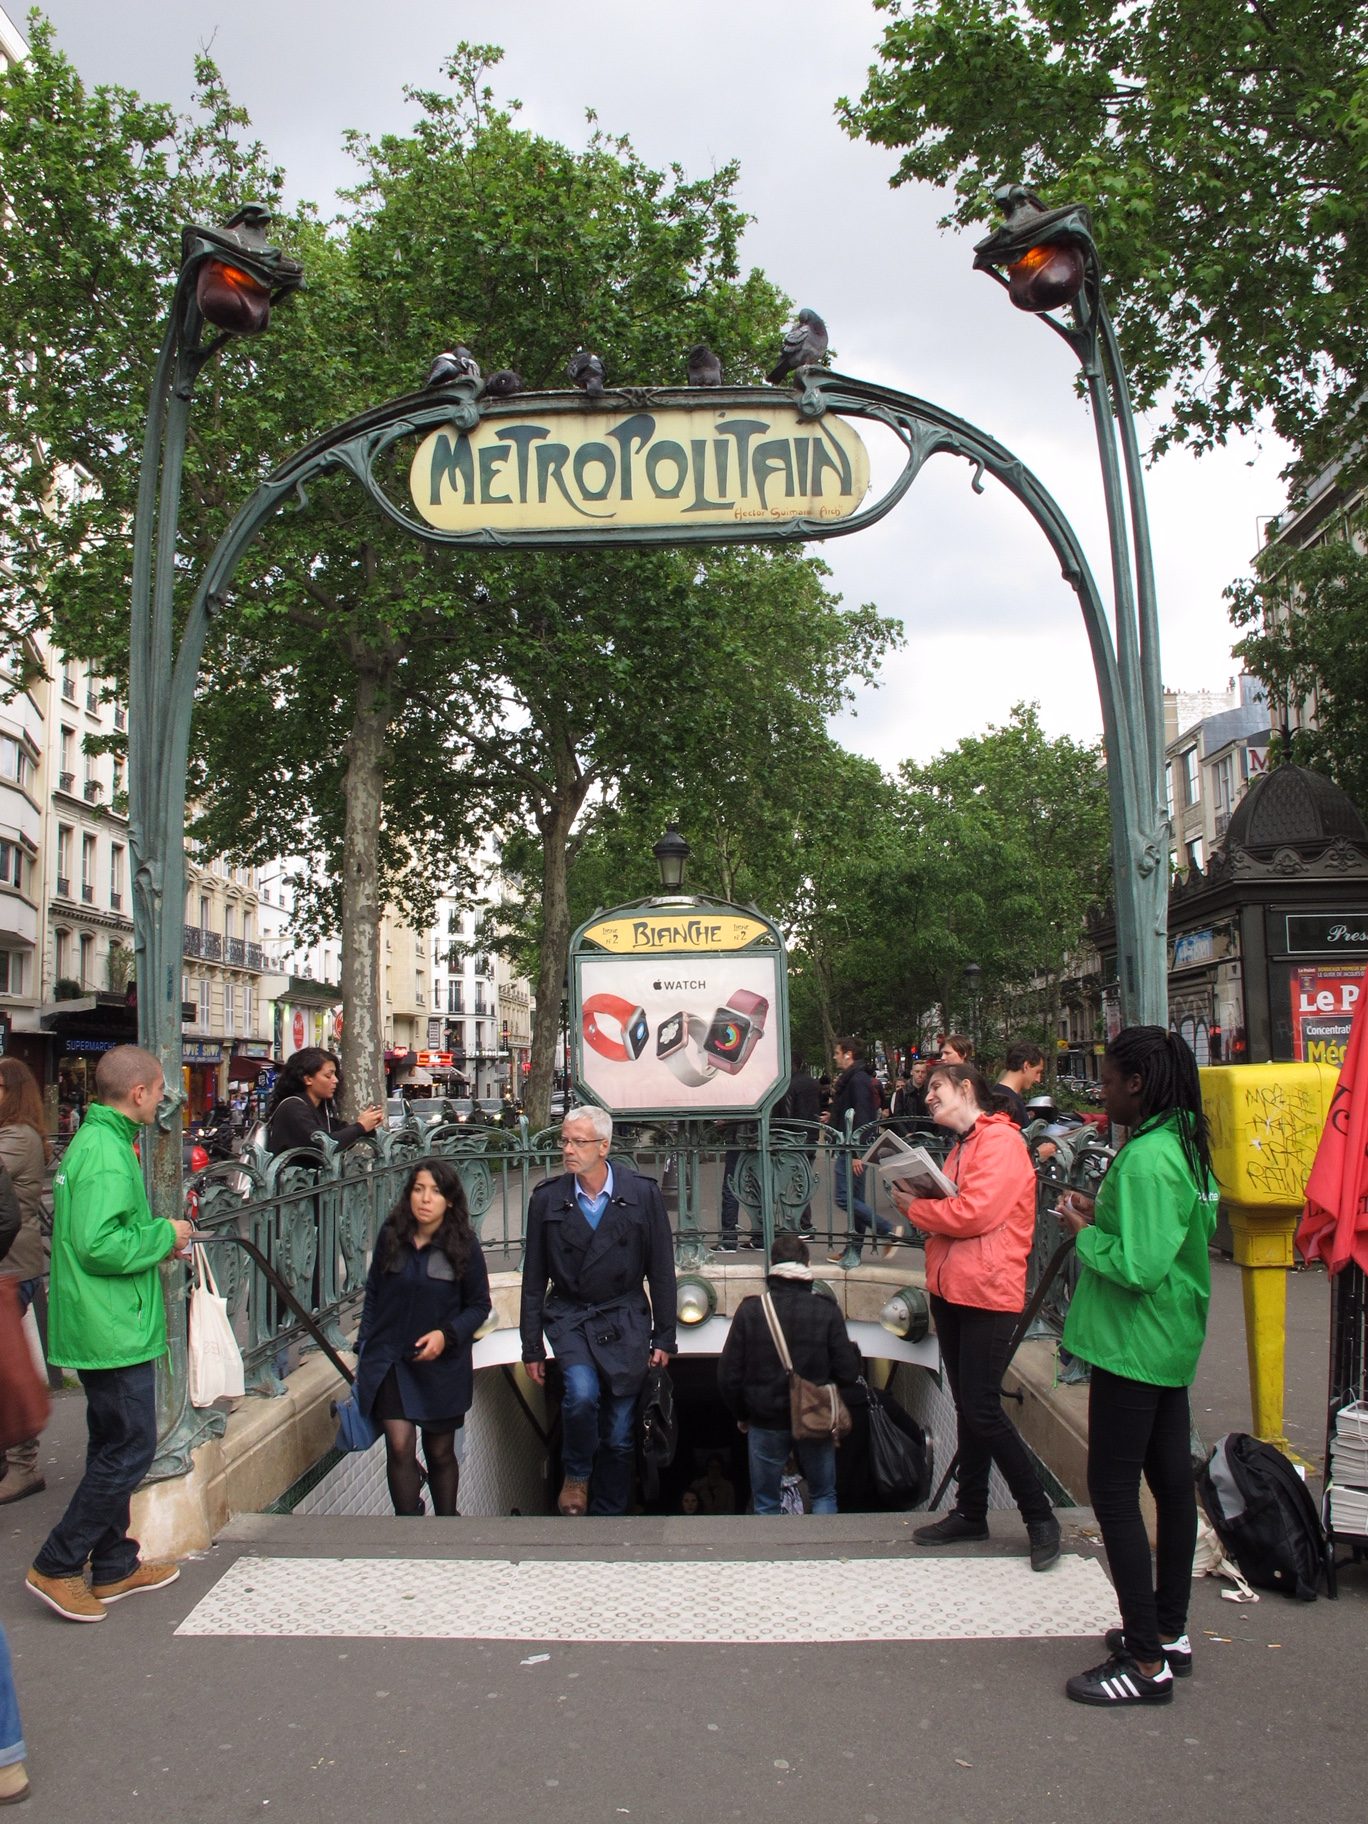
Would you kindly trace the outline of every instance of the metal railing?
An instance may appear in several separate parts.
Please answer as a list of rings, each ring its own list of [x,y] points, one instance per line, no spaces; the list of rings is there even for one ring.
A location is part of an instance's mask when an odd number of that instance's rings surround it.
[[[341,1151],[328,1140],[273,1158],[258,1146],[187,1181],[187,1214],[206,1243],[243,1352],[247,1391],[277,1394],[306,1333],[240,1248],[213,1243],[242,1235],[259,1248],[336,1347],[348,1347],[344,1330],[358,1307],[375,1238],[415,1166],[428,1157],[446,1158],[456,1166],[490,1269],[516,1271],[521,1267],[526,1205],[538,1182],[562,1170],[557,1126],[533,1134],[523,1118],[507,1126],[460,1118],[453,1104],[440,1102]],[[884,1250],[885,1260],[921,1267],[922,1247],[868,1180],[850,1172],[879,1129],[840,1132],[825,1124],[774,1123],[763,1154],[756,1122],[616,1123],[611,1156],[658,1180],[670,1215],[679,1267],[698,1269],[714,1254],[767,1250],[777,1228],[802,1229],[808,1236],[817,1275],[833,1270],[827,1252],[853,1266],[853,1221],[837,1198],[838,1173],[894,1232],[859,1238]],[[1060,1143],[1050,1160],[1040,1161],[1037,1230],[1028,1283],[1033,1291],[1062,1234],[1052,1208],[1064,1187],[1094,1189],[1112,1156],[1089,1129]],[[174,1474],[189,1466],[188,1450],[178,1456],[172,1434],[185,1425],[185,1402],[166,1399],[157,1474]],[[1059,1334],[1073,1283],[1072,1267],[1048,1290],[1035,1334]],[[953,1137],[927,1124],[889,1123],[943,1159]],[[175,1364],[176,1326],[184,1323],[184,1299],[169,1299]],[[1044,1132],[1026,1130],[1036,1150]]]

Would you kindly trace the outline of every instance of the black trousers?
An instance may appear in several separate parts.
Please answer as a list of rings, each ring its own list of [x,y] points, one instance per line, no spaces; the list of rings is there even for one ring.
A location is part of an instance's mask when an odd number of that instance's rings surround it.
[[[1090,1386],[1088,1483],[1090,1499],[1101,1530],[1129,1650],[1147,1663],[1161,1658],[1161,1642],[1173,1642],[1185,1632],[1197,1527],[1197,1507],[1190,1453],[1189,1389],[1134,1381],[1094,1366]],[[1140,1506],[1140,1481],[1142,1473],[1154,1496],[1158,1519],[1156,1564],[1152,1571],[1150,1548]]]
[[[1028,1526],[1050,1519],[1053,1510],[1028,1452],[1002,1406],[1001,1383],[1019,1313],[1001,1312],[951,1303],[933,1294],[930,1301],[943,1363],[957,1411],[959,1460],[957,1510],[974,1522],[986,1520],[991,1466],[996,1462]]]

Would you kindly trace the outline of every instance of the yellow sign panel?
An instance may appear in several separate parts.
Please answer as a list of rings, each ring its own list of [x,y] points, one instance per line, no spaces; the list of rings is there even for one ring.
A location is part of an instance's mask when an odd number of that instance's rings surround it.
[[[760,938],[771,937],[770,928],[761,921],[707,907],[697,912],[644,911],[639,915],[608,919],[587,928],[582,935],[583,943],[593,943],[612,953],[639,955],[743,950]]]
[[[450,424],[431,433],[419,444],[411,465],[410,486],[415,508],[429,524],[444,531],[547,531],[782,523],[797,517],[834,523],[855,514],[869,488],[869,455],[855,429],[829,412],[815,421],[800,417],[796,404],[780,400],[759,408],[635,410],[488,417],[467,433]]]

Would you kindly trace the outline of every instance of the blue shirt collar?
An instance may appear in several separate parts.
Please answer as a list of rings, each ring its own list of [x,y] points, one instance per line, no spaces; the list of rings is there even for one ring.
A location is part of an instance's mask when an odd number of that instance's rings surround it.
[[[577,1176],[575,1180],[575,1192],[580,1208],[595,1226],[611,1199],[614,1187],[614,1177],[611,1163],[607,1163],[607,1178],[597,1197],[591,1197],[581,1186]]]

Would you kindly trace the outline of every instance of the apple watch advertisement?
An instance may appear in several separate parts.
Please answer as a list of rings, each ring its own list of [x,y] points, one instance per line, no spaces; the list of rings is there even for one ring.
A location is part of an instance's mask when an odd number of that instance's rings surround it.
[[[772,954],[733,957],[585,958],[579,968],[579,1014],[572,1027],[577,1077],[594,1096],[613,1112],[650,1113],[754,1110],[787,1073],[775,1015],[778,1004],[778,959]]]

